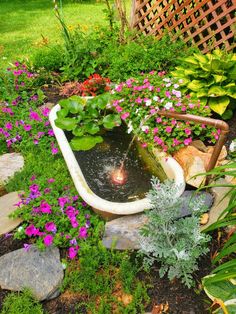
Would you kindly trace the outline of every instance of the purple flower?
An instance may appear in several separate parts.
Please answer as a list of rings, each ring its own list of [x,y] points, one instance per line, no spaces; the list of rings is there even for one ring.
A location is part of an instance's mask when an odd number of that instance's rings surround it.
[[[53,222],[49,222],[45,224],[45,227],[46,231],[51,232],[56,232],[57,230],[56,226]]]
[[[58,152],[58,148],[54,147],[52,147],[51,151],[53,155],[57,154]]]
[[[77,228],[79,224],[78,223],[75,217],[72,217],[70,220],[71,224],[73,228]]]
[[[48,135],[53,137],[54,136],[54,132],[51,128],[49,131],[48,129]]]
[[[12,130],[12,123],[8,122],[5,124],[5,128],[9,130]]]
[[[28,124],[23,126],[24,130],[28,132],[29,131],[30,131],[32,127],[30,127],[32,126]]]
[[[71,241],[70,239],[70,244],[73,245],[77,245],[77,241],[74,237]]]
[[[45,246],[50,246],[53,242],[53,236],[51,235],[46,235],[44,239],[43,239]]]
[[[40,208],[42,213],[52,214],[50,213],[52,213],[51,208],[51,206],[45,201],[41,201]]]
[[[64,197],[59,197],[58,199],[58,203],[60,207],[64,207],[64,205],[68,202],[68,198]]]
[[[34,174],[30,179],[30,181],[34,181],[36,178],[36,176]]]
[[[49,188],[45,188],[44,190],[44,194],[49,194],[51,191],[51,189]]]
[[[33,111],[31,111],[29,115],[29,116],[31,120],[40,121],[41,123],[42,120],[38,113]]]
[[[25,234],[28,236],[33,236],[31,235],[36,236],[38,234],[39,230],[40,229],[35,228],[35,226],[31,224],[31,225],[28,226],[25,230]]]
[[[39,186],[36,184],[34,184],[29,187],[29,188],[31,192],[35,192],[34,193],[39,191]]]
[[[55,180],[54,178],[51,178],[47,180],[48,183],[52,183],[56,181]]]
[[[79,237],[82,238],[86,238],[87,236],[87,231],[86,227],[81,227],[79,230]]]
[[[31,247],[31,245],[30,244],[26,244],[26,243],[22,246],[24,246],[24,249],[27,253]]]
[[[42,111],[42,115],[46,117],[49,115],[50,109],[46,107],[46,109],[45,107]]]
[[[78,252],[78,248],[80,247],[70,247],[68,253],[68,255],[70,259],[74,259],[76,256]]]

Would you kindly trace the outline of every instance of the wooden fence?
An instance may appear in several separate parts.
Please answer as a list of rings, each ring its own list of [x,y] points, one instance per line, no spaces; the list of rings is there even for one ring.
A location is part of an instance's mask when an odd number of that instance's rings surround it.
[[[232,50],[236,45],[235,38],[234,38],[236,27],[236,0],[227,1],[223,0],[218,1],[214,0],[206,1],[208,0],[133,0],[133,3],[131,15],[131,26],[146,35],[152,34],[158,38],[162,37],[165,31],[172,33],[175,38],[181,36],[186,43],[190,43],[197,45],[204,53],[209,51],[216,47],[220,47],[224,46],[227,50]]]

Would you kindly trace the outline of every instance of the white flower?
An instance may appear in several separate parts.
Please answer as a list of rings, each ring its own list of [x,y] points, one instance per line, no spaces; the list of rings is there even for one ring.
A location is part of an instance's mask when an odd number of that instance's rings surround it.
[[[179,79],[179,82],[180,84],[183,83],[183,79]]]
[[[176,96],[177,98],[181,98],[181,92],[177,90],[174,90],[173,88],[172,93],[172,94]]]
[[[146,106],[150,106],[152,102],[151,98],[150,100],[149,98],[146,102]]]
[[[236,150],[236,139],[234,139],[231,143],[229,147],[230,152],[235,152]]]
[[[133,130],[132,122],[130,121],[129,120],[127,133],[130,134]]]
[[[171,82],[170,78],[164,78],[163,81],[168,83]]]
[[[139,112],[139,108],[137,109],[136,109],[135,113],[137,114]]]
[[[142,131],[149,130],[149,126],[145,125],[144,124],[141,128]]]
[[[63,269],[65,270],[67,268],[67,264],[62,262],[61,264]]]
[[[158,101],[159,99],[159,97],[158,96],[154,96],[153,99],[154,101]]]
[[[166,87],[170,87],[171,85],[171,83],[167,83],[166,86]]]
[[[173,107],[173,106],[172,102],[167,102],[164,107],[165,107],[165,109],[169,110],[169,109]]]
[[[18,227],[17,231],[20,232],[24,231],[24,229],[21,225],[20,227]]]
[[[174,88],[177,89],[179,86],[179,84],[174,84]]]

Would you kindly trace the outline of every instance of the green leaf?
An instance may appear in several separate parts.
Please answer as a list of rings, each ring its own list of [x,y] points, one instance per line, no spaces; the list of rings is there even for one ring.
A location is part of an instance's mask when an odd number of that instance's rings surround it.
[[[77,127],[72,131],[73,135],[74,135],[78,137],[80,137],[84,135],[84,129],[81,127]]]
[[[208,96],[211,97],[216,97],[223,96],[227,95],[227,94],[226,90],[219,86],[211,86],[208,92]]]
[[[226,76],[217,74],[213,74],[213,76],[215,80],[216,83],[220,83],[226,80],[228,78]]]
[[[236,287],[229,281],[224,280],[220,281],[215,281],[215,278],[216,280],[218,276],[216,275],[211,275],[203,278],[203,283],[204,289],[209,297],[213,300],[216,299],[220,299],[224,301],[227,301],[229,298],[234,297],[235,297]]]
[[[188,88],[193,91],[198,92],[199,90],[200,89],[205,86],[204,82],[197,80],[193,80],[187,85],[187,89]]]
[[[228,96],[230,96],[232,98],[236,99],[236,87],[232,87],[227,90]]]
[[[230,79],[235,80],[236,80],[236,64],[232,67],[233,68],[229,70],[228,74]]]
[[[232,259],[234,260],[231,260],[222,264],[213,270],[212,273],[216,273],[220,271],[229,269],[230,271],[233,267],[235,270],[236,266],[236,259]]]
[[[223,97],[212,97],[209,99],[209,103],[208,103],[211,109],[217,113],[221,115],[224,113],[230,101],[229,97],[225,96],[221,96]]]
[[[232,118],[233,116],[233,111],[230,109],[226,109],[224,113],[222,115],[222,119],[224,120],[228,120]]]
[[[72,139],[70,143],[73,150],[81,150],[86,151],[84,150],[89,150],[95,146],[96,144],[101,143],[103,142],[103,138],[100,136],[84,136],[82,137],[76,137]]]
[[[200,97],[208,96],[208,90],[203,88],[201,89],[200,89],[199,93],[198,91],[196,95],[197,97],[198,98],[202,98]]]
[[[232,253],[236,252],[236,243],[233,244],[229,246],[224,249],[222,249],[218,255],[213,259],[213,264],[214,264],[219,261],[224,257],[231,254]],[[236,271],[235,273],[235,278],[236,276]]]
[[[198,65],[199,63],[197,59],[192,56],[191,56],[184,58],[183,61],[191,64]]]
[[[69,111],[73,114],[75,114],[83,111],[84,107],[83,105],[80,97],[78,97],[78,100],[74,98],[73,100],[72,97],[69,99],[69,103],[67,107]]]
[[[86,124],[85,125],[85,131],[88,133],[93,135],[99,132],[100,129],[98,125],[96,124],[98,123],[90,122]]]
[[[57,117],[60,118],[64,118],[68,115],[69,111],[67,108],[64,108],[60,110],[57,112]]]
[[[59,101],[59,105],[64,108],[67,108],[69,103],[69,99],[63,99]]]
[[[72,118],[59,118],[55,120],[55,125],[60,128],[64,130],[71,131],[75,128],[77,124],[77,120]]]
[[[106,129],[112,129],[113,127],[120,126],[121,124],[121,120],[119,115],[115,114],[110,114],[106,116],[103,119],[103,124]]]
[[[201,54],[196,54],[195,52],[194,56],[196,59],[197,60],[198,60],[200,64],[203,63],[203,64],[207,64],[209,61],[209,60],[205,55]]]

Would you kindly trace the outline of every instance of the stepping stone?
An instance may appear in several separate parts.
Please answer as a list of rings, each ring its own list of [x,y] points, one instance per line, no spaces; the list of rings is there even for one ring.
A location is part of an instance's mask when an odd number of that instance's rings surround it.
[[[24,160],[21,154],[17,153],[8,153],[0,156],[0,186],[7,182],[8,180],[14,176],[14,174],[22,169],[24,165]]]
[[[105,228],[105,232],[103,238],[103,245],[108,248],[113,247],[120,250],[133,249],[140,249],[140,239],[139,230],[147,221],[147,216],[144,214],[137,214],[133,215],[130,215],[115,219],[106,223]],[[183,201],[181,210],[178,218],[182,218],[190,215],[190,212],[188,208],[189,201],[192,199],[193,200],[199,197],[204,197],[204,203],[207,208],[210,208],[213,202],[213,196],[209,193],[205,192],[201,192],[196,195],[194,191],[185,191],[181,197],[182,201]]]
[[[0,197],[0,235],[7,233],[15,229],[22,221],[22,220],[18,218],[14,219],[7,217],[17,209],[17,207],[13,205],[17,204],[20,200],[20,199],[18,195],[20,192],[12,192]]]
[[[34,245],[26,252],[24,248],[11,252],[0,257],[0,288],[15,291],[21,291],[25,288],[29,288],[37,299],[40,301],[57,297],[60,293],[59,288],[62,282],[64,275],[63,268],[60,259],[59,249],[55,247],[49,247],[44,251],[39,251]]]

